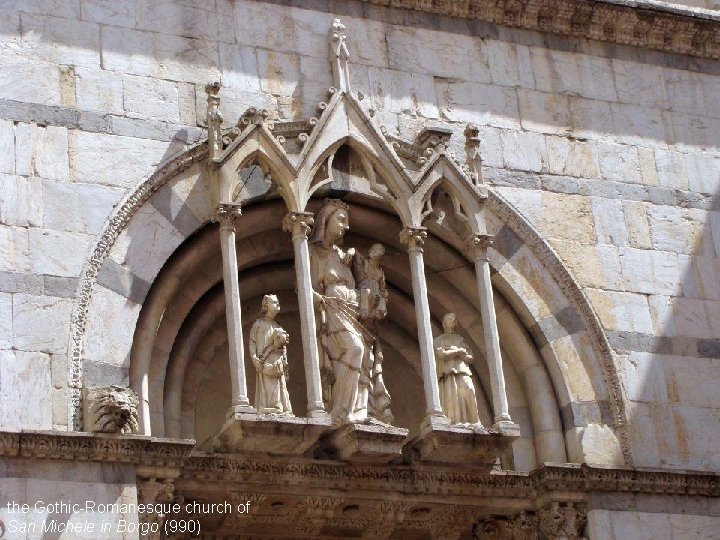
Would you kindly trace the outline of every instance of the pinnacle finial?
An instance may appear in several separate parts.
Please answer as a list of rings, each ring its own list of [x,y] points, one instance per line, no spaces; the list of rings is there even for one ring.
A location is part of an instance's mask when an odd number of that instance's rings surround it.
[[[330,29],[330,59],[332,64],[334,80],[334,86],[341,91],[350,92],[350,79],[348,62],[349,60],[349,53],[346,42],[347,38],[346,28],[339,18],[335,18]]]

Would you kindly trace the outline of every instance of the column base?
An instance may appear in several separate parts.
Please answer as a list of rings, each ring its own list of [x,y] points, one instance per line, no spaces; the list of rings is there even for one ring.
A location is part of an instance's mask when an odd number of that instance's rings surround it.
[[[247,452],[260,452],[273,455],[302,455],[315,444],[322,434],[331,430],[330,420],[278,415],[263,415],[238,413],[226,421],[220,433],[210,439],[202,445],[203,450],[224,453]]]
[[[232,405],[226,414],[226,419],[230,419],[234,417],[239,414],[252,414],[256,413],[255,408],[248,404],[249,405]]]
[[[328,412],[322,409],[315,409],[317,410],[308,411],[306,415],[310,418],[325,419],[330,419],[330,416]]]
[[[511,420],[502,420],[496,421],[493,425],[493,429],[498,431],[505,436],[516,437],[520,437],[520,426]]]
[[[358,423],[345,425],[328,434],[319,449],[319,456],[356,462],[375,463],[385,463],[402,457],[403,444],[406,440],[409,430],[380,423]]]
[[[404,449],[405,455],[412,461],[423,461],[435,463],[463,463],[470,464],[479,469],[491,470],[497,460],[519,434],[505,433],[498,429],[487,429],[478,424],[450,424],[448,418],[428,417],[422,423],[419,435],[408,442]]]

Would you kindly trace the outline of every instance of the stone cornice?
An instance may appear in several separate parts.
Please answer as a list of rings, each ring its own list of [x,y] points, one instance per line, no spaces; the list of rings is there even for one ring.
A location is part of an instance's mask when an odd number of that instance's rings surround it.
[[[134,464],[141,466],[172,467],[182,471],[180,478],[187,481],[286,484],[320,487],[404,490],[422,488],[425,492],[441,491],[448,494],[494,494],[509,497],[535,497],[545,492],[560,490],[570,492],[613,491],[617,492],[719,497],[720,493],[720,474],[698,472],[595,468],[587,465],[547,464],[527,474],[497,471],[490,474],[469,468],[423,465],[357,465],[337,462],[284,457],[265,457],[254,455],[214,455],[191,452],[195,445],[194,440],[164,439],[143,436],[37,431],[13,432],[0,431],[0,456],[26,458],[108,462]]]
[[[163,439],[133,435],[118,435],[70,432],[25,431],[21,432],[0,432],[0,456],[40,459],[51,459],[123,463],[159,467],[181,468],[195,445],[195,440]]]
[[[650,0],[439,0],[430,2],[426,0],[362,0],[369,3],[389,7],[401,8],[454,17],[484,21],[507,26],[616,43],[702,57],[720,59],[720,14],[707,10],[678,6],[673,6]]]

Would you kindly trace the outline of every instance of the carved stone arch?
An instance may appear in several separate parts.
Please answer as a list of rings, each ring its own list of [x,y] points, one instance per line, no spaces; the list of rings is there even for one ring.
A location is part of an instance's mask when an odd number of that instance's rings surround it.
[[[605,459],[614,452],[613,448],[618,442],[621,455],[616,455],[614,464],[632,465],[625,407],[622,397],[617,369],[613,353],[598,317],[577,281],[558,255],[522,213],[495,191],[490,188],[486,205],[488,231],[493,237],[493,244],[487,255],[494,272],[492,283],[523,321],[544,361],[560,404],[570,461]]]
[[[472,182],[455,163],[444,154],[437,154],[432,159],[420,173],[418,185],[410,203],[411,208],[417,213],[414,217],[420,223],[427,217],[426,208],[427,203],[437,189],[441,187],[449,193],[456,208],[460,207],[464,210],[467,223],[469,229],[465,235],[473,234],[485,234],[486,230],[485,226],[483,209],[487,193],[486,188],[480,189],[472,184]]]
[[[249,165],[255,163],[259,165],[271,178],[289,210],[296,211],[300,208],[297,193],[297,172],[280,145],[264,125],[255,124],[240,136],[228,148],[219,165],[219,200],[226,201],[232,201],[238,182],[240,171]]]
[[[412,190],[412,182],[404,166],[378,129],[373,124],[369,116],[362,108],[355,98],[344,92],[334,95],[304,148],[298,170],[298,180],[302,203],[307,204],[311,195],[309,188],[319,167],[343,144],[348,144],[361,154],[367,157],[382,178],[395,199],[394,203],[389,201],[404,221],[410,215],[404,205],[409,200]]]

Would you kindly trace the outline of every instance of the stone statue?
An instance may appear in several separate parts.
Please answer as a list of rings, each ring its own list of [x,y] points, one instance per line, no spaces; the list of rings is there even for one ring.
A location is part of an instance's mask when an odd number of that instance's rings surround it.
[[[443,325],[444,333],[434,339],[434,348],[439,384],[440,398],[443,411],[449,419],[452,424],[480,424],[476,399],[476,394],[470,368],[468,363],[472,362],[473,357],[468,346],[463,338],[455,333],[456,317],[455,313],[447,313],[443,319]]]
[[[139,399],[135,391],[129,388],[118,386],[92,387],[84,389],[84,419],[87,431],[106,433],[130,434],[139,432],[138,411]]]
[[[274,320],[280,309],[280,303],[275,295],[265,295],[262,301],[262,317],[255,321],[250,331],[249,344],[249,351],[253,363],[256,369],[255,408],[259,414],[293,415],[287,387],[288,372],[287,347],[289,340],[289,334]]]
[[[385,247],[378,243],[372,245],[369,251],[367,260],[356,256],[355,263],[355,272],[359,279],[358,289],[360,293],[359,297],[360,315],[361,319],[383,319],[387,312],[387,301],[388,293],[386,287],[384,272],[380,266],[380,261],[385,252]]]
[[[375,322],[386,315],[386,294],[384,276],[378,262],[384,251],[382,246],[371,248],[370,260],[366,260],[352,248],[345,251],[340,246],[349,227],[349,208],[340,200],[328,200],[317,215],[310,241],[311,273],[314,299],[319,321],[318,330],[321,353],[324,398],[327,402],[334,425],[366,421],[371,417],[384,422],[392,418],[389,408],[389,396],[382,380],[382,370],[378,361],[379,344]],[[361,306],[363,294],[368,302]],[[362,289],[355,285],[362,279]],[[374,404],[383,404],[378,411]]]

